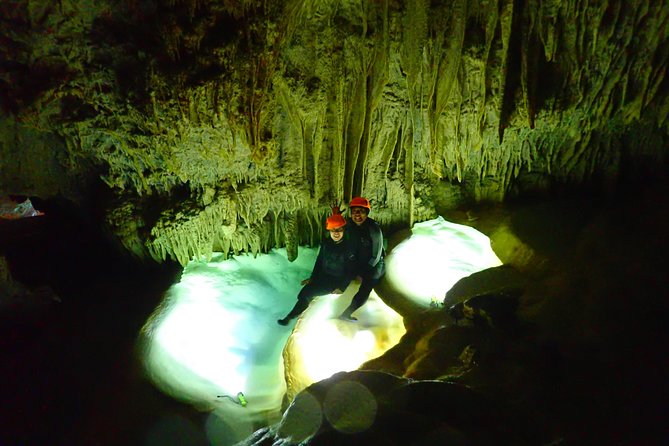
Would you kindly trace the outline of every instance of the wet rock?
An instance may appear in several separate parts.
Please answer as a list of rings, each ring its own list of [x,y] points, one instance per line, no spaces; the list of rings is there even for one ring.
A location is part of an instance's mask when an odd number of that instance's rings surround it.
[[[447,313],[456,324],[464,322],[483,327],[510,328],[518,323],[516,312],[519,306],[520,300],[530,282],[526,276],[511,266],[503,265],[499,267],[491,268],[473,274],[458,281],[446,294],[443,303]]]
[[[357,371],[348,373],[339,373],[306,389],[297,396],[278,424],[255,434],[240,445],[304,444],[321,445],[341,444],[354,445],[382,444],[386,445],[433,444],[465,445],[508,444],[498,422],[503,417],[497,417],[497,408],[478,393],[463,385],[438,381],[415,381],[381,372]]]
[[[451,317],[458,323],[463,320],[469,321],[475,325],[484,327],[511,328],[519,322],[516,314],[519,304],[519,299],[523,292],[520,288],[506,288],[493,293],[487,293],[471,297],[465,301],[449,307],[448,312]]]
[[[490,268],[472,274],[459,280],[446,294],[443,301],[445,307],[450,307],[458,303],[478,295],[494,293],[510,289],[523,289],[529,284],[529,279],[522,273],[512,266],[508,265],[504,265],[496,267]]]

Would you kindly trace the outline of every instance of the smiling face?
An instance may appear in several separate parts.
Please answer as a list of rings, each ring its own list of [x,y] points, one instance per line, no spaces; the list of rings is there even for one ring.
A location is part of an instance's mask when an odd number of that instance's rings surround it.
[[[350,209],[352,221],[358,226],[362,225],[365,221],[367,218],[368,209],[361,207],[351,207]]]
[[[330,235],[331,239],[335,242],[340,242],[343,238],[344,232],[344,228],[342,225],[342,227],[329,230]]]

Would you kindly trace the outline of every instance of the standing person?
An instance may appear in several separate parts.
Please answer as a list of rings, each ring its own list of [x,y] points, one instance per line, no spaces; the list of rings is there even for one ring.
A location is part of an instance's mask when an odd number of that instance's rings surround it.
[[[384,258],[383,235],[380,227],[377,222],[368,217],[371,207],[368,199],[361,197],[354,197],[349,204],[353,225],[350,232],[356,232],[361,244],[357,270],[356,273],[361,277],[361,285],[350,304],[339,317],[340,319],[353,322],[358,320],[351,315],[368,300],[370,292],[379,281],[385,272]]]
[[[355,276],[358,258],[360,239],[353,234],[349,234],[345,229],[347,222],[342,215],[335,213],[326,219],[326,228],[329,232],[328,238],[322,243],[310,278],[302,281],[303,288],[298,294],[296,303],[288,315],[276,322],[281,325],[287,325],[290,321],[298,316],[306,309],[313,298],[330,293],[341,294],[348,286]]]

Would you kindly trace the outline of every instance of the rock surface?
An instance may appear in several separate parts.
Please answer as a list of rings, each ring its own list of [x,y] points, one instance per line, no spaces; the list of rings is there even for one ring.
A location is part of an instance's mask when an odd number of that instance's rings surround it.
[[[666,372],[668,304],[665,297],[669,288],[661,258],[669,242],[664,228],[669,222],[666,204],[666,185],[656,184],[656,191],[635,192],[607,205],[594,206],[582,199],[554,201],[549,208],[539,203],[506,208],[509,221],[516,222],[510,233],[547,260],[537,268],[527,264],[524,273],[508,265],[483,271],[460,280],[445,296],[445,305],[424,311],[403,307],[407,332],[396,347],[361,367],[362,372],[339,374],[307,388],[289,406],[282,422],[259,432],[244,444],[260,445],[286,441],[298,430],[307,444],[608,444],[660,444],[668,432],[662,418],[668,397],[663,381]],[[344,380],[348,392],[373,395],[377,405],[373,424],[352,434],[342,431],[324,415],[329,392],[335,392]],[[318,421],[310,430],[292,423],[307,400]],[[352,414],[359,397],[346,394],[341,398]],[[499,214],[480,212],[481,222]],[[508,225],[504,219],[496,219],[498,225]]]
[[[47,198],[61,195],[94,212],[130,252],[162,261],[169,258],[184,264],[193,256],[213,252],[263,251],[283,245],[296,254],[296,245],[318,241],[323,217],[332,201],[345,202],[362,193],[372,200],[375,218],[389,228],[410,227],[470,201],[493,201],[591,184],[606,191],[620,180],[662,172],[666,162],[668,101],[666,36],[669,11],[661,2],[618,0],[589,2],[524,0],[466,1],[317,1],[233,2],[181,0],[169,2],[62,1],[57,9],[48,1],[21,0],[2,8],[0,51],[5,62],[0,69],[0,192]]]

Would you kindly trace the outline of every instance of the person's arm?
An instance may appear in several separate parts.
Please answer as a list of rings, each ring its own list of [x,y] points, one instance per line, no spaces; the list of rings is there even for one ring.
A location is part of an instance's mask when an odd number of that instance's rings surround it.
[[[370,236],[372,243],[372,255],[369,261],[369,266],[374,267],[379,263],[383,255],[383,235],[380,226],[375,222],[369,225]]]
[[[348,235],[346,240],[347,246],[344,262],[345,262],[344,269],[345,280],[349,282],[355,278],[357,274],[358,265],[360,252],[360,239],[357,235],[355,236]]]
[[[324,253],[325,248],[324,244],[327,242],[323,242],[320,247],[318,255],[313,268],[312,271],[310,278],[307,280],[310,280],[314,278],[314,277],[318,275],[322,268]]]

